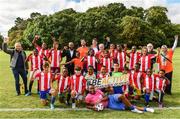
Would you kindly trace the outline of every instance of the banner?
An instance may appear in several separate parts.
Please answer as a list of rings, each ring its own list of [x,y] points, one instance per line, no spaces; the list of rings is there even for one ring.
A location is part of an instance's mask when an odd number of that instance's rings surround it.
[[[122,74],[121,76],[115,77],[117,76],[112,76],[107,78],[103,78],[91,80],[90,83],[91,84],[97,87],[101,88],[106,87],[110,85],[111,86],[118,86],[125,85],[129,83],[129,74]]]

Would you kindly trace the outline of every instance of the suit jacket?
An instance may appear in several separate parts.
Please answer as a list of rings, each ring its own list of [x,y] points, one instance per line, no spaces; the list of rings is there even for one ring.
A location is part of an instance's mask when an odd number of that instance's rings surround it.
[[[73,50],[73,54],[71,58],[70,50],[68,48],[67,50],[63,50],[62,57],[66,57],[66,62],[68,62],[72,60],[72,59],[76,57],[76,50]]]
[[[7,47],[7,43],[2,43],[2,49],[3,51],[11,56],[10,62],[10,66],[11,68],[15,68],[17,62],[18,56],[18,52],[14,49],[10,49]],[[25,63],[26,57],[26,53],[23,51],[21,51],[22,57],[23,57],[24,69],[27,69],[28,67],[28,65],[26,61]]]

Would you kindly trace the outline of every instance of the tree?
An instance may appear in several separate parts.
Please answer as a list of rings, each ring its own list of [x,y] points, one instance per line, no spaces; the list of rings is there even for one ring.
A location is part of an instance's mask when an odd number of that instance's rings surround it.
[[[2,49],[3,37],[0,33],[0,49]]]
[[[60,45],[67,45],[68,42],[73,41],[78,46],[80,39],[85,38],[88,44],[91,44],[92,38],[97,38],[99,43],[103,41],[104,36],[106,35],[110,36],[112,42],[117,43],[127,43],[131,45],[145,45],[150,42],[157,46],[159,46],[163,44],[170,45],[173,38],[175,34],[180,34],[180,27],[176,24],[172,24],[167,15],[167,8],[158,6],[155,6],[145,10],[141,7],[131,6],[130,8],[126,8],[123,3],[112,3],[105,6],[101,6],[95,7],[89,9],[85,12],[77,12],[71,8],[62,10],[50,15],[42,15],[38,12],[34,12],[30,14],[30,18],[26,19],[23,19],[19,17],[15,20],[15,24],[8,32],[10,39],[10,45],[14,45],[15,42],[19,41],[23,44],[24,48],[33,48],[32,41],[35,35],[40,35],[40,40],[36,41],[39,45],[42,41],[46,42],[49,48],[52,47],[52,43],[51,36],[52,34],[58,40]]]
[[[33,19],[35,19],[41,16],[41,14],[37,12],[34,12],[30,14],[30,18]]]
[[[137,17],[127,16],[123,18],[121,23],[119,24],[120,32],[120,37],[122,37],[122,39],[126,41],[123,41],[131,45],[139,45],[146,44],[150,42],[156,45],[159,45],[158,39],[159,41],[158,35],[150,25],[151,24],[149,24],[141,19]]]
[[[152,26],[156,26],[164,24],[166,24],[170,23],[170,20],[168,18],[166,13],[168,12],[167,8],[158,6],[153,6],[155,7],[152,7],[146,10],[145,13],[145,20],[151,24]]]

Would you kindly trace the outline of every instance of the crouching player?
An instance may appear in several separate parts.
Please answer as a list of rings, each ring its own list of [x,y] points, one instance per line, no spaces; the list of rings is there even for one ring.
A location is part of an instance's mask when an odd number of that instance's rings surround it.
[[[84,93],[86,88],[86,81],[84,77],[81,73],[81,68],[79,67],[75,67],[75,73],[71,78],[71,91],[72,89],[71,94],[72,104],[72,108],[76,108],[76,102],[75,104],[76,100],[79,105],[83,100]]]
[[[43,71],[34,75],[35,70],[33,73],[33,77],[31,79],[32,82],[34,79],[38,79],[39,83],[40,97],[42,105],[44,105],[44,106],[48,104],[47,98],[47,94],[51,94],[51,98],[50,107],[51,109],[55,109],[54,108],[55,97],[57,93],[55,89],[52,86],[52,81],[54,77],[52,74],[53,73],[50,73],[49,69],[49,65],[46,61],[43,65]]]
[[[133,112],[138,113],[142,113],[147,111],[150,112],[154,112],[154,109],[150,108],[137,107],[137,106],[132,105],[128,99],[122,94],[114,94],[114,91],[112,87],[108,87],[107,90],[107,92],[110,94],[107,96],[105,96],[103,92],[99,90],[95,90],[95,87],[92,85],[90,85],[88,89],[89,89],[89,94],[86,96],[85,101],[87,105],[87,108],[99,111],[104,109],[105,107],[116,110],[122,110],[129,109]]]
[[[71,86],[70,88],[71,84],[71,81],[69,76],[68,75],[68,70],[65,66],[64,68],[63,66],[62,73],[61,75],[56,75],[58,76],[54,78],[58,81],[57,85],[57,89],[59,98],[59,102],[62,103],[67,103],[65,104],[69,105],[70,95],[71,90],[70,92],[70,90]]]
[[[136,62],[134,70],[130,71],[129,81],[130,83],[130,94],[134,94],[134,99],[140,99],[141,95],[141,90],[142,84],[141,86],[143,78],[142,75],[143,77],[143,73],[139,71],[140,67],[140,65],[141,64],[137,63]]]
[[[152,70],[151,69],[147,69],[146,74],[143,75],[143,92],[146,94],[144,96],[145,100],[145,104],[148,108],[149,104],[149,101],[152,100],[155,87],[155,81],[156,75],[154,74],[152,74]]]
[[[156,78],[155,83],[156,81],[155,86],[155,93],[159,94],[158,95],[158,103],[160,108],[164,107],[163,106],[163,103],[164,91],[166,84],[167,86],[169,82],[167,81],[169,81],[165,76],[165,70],[160,70],[158,76]]]

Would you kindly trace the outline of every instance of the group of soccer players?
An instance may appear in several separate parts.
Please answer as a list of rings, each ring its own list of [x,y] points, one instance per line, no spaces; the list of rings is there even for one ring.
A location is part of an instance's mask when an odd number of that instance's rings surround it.
[[[81,41],[81,45],[78,49],[74,49],[74,45],[71,41],[69,45],[62,50],[59,50],[59,43],[53,38],[53,45],[51,49],[47,49],[47,44],[43,42],[41,46],[36,43],[40,36],[36,35],[32,43],[33,43],[35,48],[32,53],[28,56],[26,60],[31,66],[30,70],[29,83],[29,92],[25,95],[27,96],[31,95],[31,92],[34,80],[38,79],[38,90],[42,104],[48,105],[47,94],[51,95],[50,104],[51,109],[54,109],[54,103],[57,96],[60,102],[69,105],[72,103],[72,108],[76,108],[76,106],[80,104],[85,102],[87,105],[87,107],[96,110],[98,109],[98,104],[107,101],[108,105],[102,104],[106,107],[113,109],[123,110],[127,107],[134,112],[138,112],[147,111],[153,112],[153,110],[149,108],[143,108],[137,107],[132,105],[129,100],[141,100],[143,97],[145,101],[145,106],[148,107],[151,100],[155,100],[159,103],[159,107],[163,107],[163,97],[165,93],[165,88],[171,83],[165,75],[166,71],[159,66],[162,57],[160,52],[165,45],[160,48],[162,49],[158,48],[157,53],[153,50],[153,46],[150,42],[147,46],[140,47],[142,48],[138,51],[136,46],[132,46],[131,50],[128,50],[128,46],[125,44],[123,45],[110,43],[110,39],[108,36],[106,39],[106,43],[97,44],[97,39],[93,38],[91,47],[86,47],[86,42],[83,38]],[[90,82],[93,80],[100,78],[107,78],[111,76],[120,76],[125,73],[129,75],[129,84],[120,86],[113,87],[109,86],[108,87],[99,89],[93,86]],[[154,72],[153,67],[156,62],[160,68],[159,67],[157,75]],[[177,43],[177,39],[176,39],[172,49],[171,49],[173,53]],[[63,57],[66,57],[66,63],[61,63]],[[173,60],[165,57],[166,62]],[[157,98],[155,97],[154,93],[158,93]],[[124,104],[124,107],[121,105]]]

